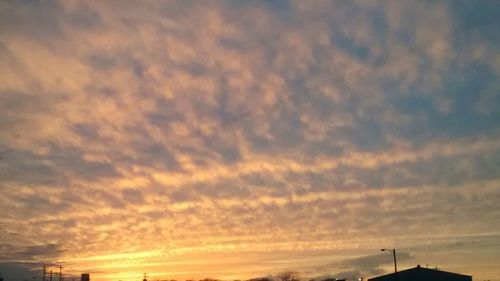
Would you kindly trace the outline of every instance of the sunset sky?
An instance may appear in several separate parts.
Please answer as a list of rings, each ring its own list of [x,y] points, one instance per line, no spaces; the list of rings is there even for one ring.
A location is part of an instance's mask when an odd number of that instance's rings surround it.
[[[73,1],[0,1],[0,273],[8,281],[41,280],[41,264],[62,264],[68,276],[89,272],[93,281],[139,281],[145,271],[151,279],[198,279],[209,277],[230,280],[272,275],[284,270],[298,271],[301,276],[371,277],[393,271],[392,256],[380,248],[397,249],[399,269],[422,265],[474,276],[474,280],[500,281],[500,1],[396,1]]]

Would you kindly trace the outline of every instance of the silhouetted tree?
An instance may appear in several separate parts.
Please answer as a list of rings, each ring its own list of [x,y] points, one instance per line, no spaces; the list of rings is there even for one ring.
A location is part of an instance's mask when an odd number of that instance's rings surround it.
[[[211,278],[205,278],[201,280],[198,281],[219,281],[219,280]]]
[[[245,281],[272,281],[274,280],[270,277],[259,277],[257,278],[252,278]]]
[[[277,274],[277,278],[281,281],[298,281],[300,280],[298,272],[292,271],[284,271]]]

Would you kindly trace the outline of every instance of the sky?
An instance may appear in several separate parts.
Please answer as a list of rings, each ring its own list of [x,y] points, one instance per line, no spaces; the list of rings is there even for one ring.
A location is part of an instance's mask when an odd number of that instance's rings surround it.
[[[138,281],[146,271],[150,279],[199,279],[207,277],[231,280],[273,275],[285,270],[297,271],[304,278],[326,276],[367,278],[392,271],[392,254],[380,248],[396,249],[399,270],[420,265],[474,276],[474,280],[500,280],[500,1],[312,1],[74,1],[26,0],[0,1],[0,273],[7,280],[41,280],[41,265],[62,265],[67,278],[87,271],[95,281]]]

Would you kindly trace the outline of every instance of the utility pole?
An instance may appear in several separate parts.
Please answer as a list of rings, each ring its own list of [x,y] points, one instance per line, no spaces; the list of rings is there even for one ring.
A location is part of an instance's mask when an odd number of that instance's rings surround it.
[[[392,249],[393,254],[394,262],[395,273],[397,273],[397,267],[396,254],[396,250],[394,249]]]
[[[397,273],[397,268],[396,253],[396,249],[392,249],[393,258],[394,262],[394,265],[395,273]],[[381,251],[385,251],[389,249],[381,249]]]
[[[52,270],[50,270],[49,275],[49,280],[52,281]]]
[[[394,271],[395,269],[394,277],[395,281],[398,281],[397,270],[397,266],[396,253],[396,249],[392,249],[392,251],[394,262]],[[387,249],[381,249],[381,251],[385,251],[389,249]]]
[[[46,273],[46,266],[44,263],[43,270],[43,274],[42,281],[45,281]]]
[[[60,271],[59,272],[59,281],[62,281],[62,266],[59,266]]]

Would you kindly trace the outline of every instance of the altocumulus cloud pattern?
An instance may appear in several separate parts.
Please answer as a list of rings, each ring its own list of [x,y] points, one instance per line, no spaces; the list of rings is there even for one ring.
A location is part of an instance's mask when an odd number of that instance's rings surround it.
[[[53,1],[1,1],[0,14],[0,268],[4,276],[33,276],[42,263],[65,262],[65,270],[88,271],[99,280],[137,280],[145,271],[159,278],[250,278],[292,268],[309,277],[342,272],[368,277],[391,270],[391,257],[378,250],[385,247],[401,249],[401,268],[427,263],[474,276],[480,280],[497,278],[500,247],[500,4],[495,1]]]

